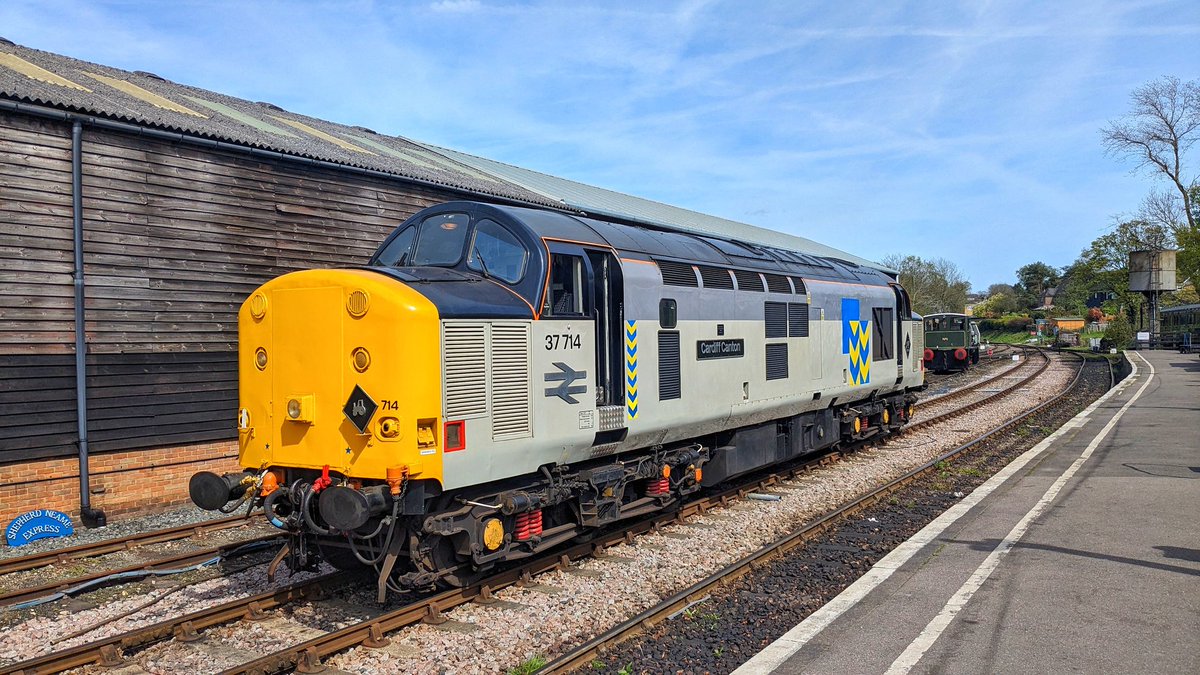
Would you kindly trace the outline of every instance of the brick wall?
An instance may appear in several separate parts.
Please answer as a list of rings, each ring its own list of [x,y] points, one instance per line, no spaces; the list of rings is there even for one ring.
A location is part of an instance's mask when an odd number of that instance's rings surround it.
[[[104,511],[110,523],[124,516],[162,511],[188,503],[188,481],[195,472],[207,470],[219,473],[238,470],[236,440],[153,449],[95,454],[90,458],[91,505]],[[0,464],[0,526],[4,526],[17,515],[38,508],[56,509],[70,514],[79,528],[79,473],[78,458],[62,458]]]

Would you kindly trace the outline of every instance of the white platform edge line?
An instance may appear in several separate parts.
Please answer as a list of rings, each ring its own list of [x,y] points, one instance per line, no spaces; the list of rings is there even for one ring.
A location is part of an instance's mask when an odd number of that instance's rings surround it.
[[[772,672],[790,658],[839,617],[857,604],[945,530],[1044,451],[1069,430],[1064,425],[1016,459],[879,561],[866,573],[829,602],[733,671],[733,675],[764,675]],[[1131,359],[1131,374],[1117,386],[1104,394],[1073,418],[1082,421],[1089,417],[1094,410],[1122,392],[1137,379],[1139,370]]]
[[[998,567],[1002,559],[1025,534],[1034,520],[1048,508],[1066,484],[1084,464],[1109,434],[1126,411],[1137,401],[1154,379],[1155,370],[1151,364],[1138,354],[1138,358],[1143,360],[1149,368],[1149,373],[1141,387],[1113,416],[1097,434],[1077,458],[1054,482],[1039,500],[1013,528],[947,602],[942,609],[892,664],[887,671],[888,675],[906,675],[914,668],[945,631],[974,595]]]

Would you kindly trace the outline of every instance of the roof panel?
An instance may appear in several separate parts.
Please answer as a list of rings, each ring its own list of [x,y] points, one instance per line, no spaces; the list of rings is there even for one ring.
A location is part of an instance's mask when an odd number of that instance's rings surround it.
[[[596,187],[448,149],[426,145],[430,149],[544,195],[590,215],[601,217],[614,217],[657,227],[702,235],[715,236],[760,245],[773,246],[817,256],[838,258],[877,269],[893,271],[879,264],[808,239],[746,224]]]

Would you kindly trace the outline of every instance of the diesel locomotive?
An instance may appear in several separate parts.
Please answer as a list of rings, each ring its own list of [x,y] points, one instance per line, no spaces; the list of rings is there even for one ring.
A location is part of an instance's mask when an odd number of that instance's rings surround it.
[[[191,499],[202,508],[229,512],[248,504],[289,534],[286,560],[292,569],[310,569],[323,559],[338,567],[374,567],[381,601],[388,589],[462,585],[504,562],[524,558],[622,520],[673,507],[687,494],[757,469],[843,443],[890,434],[908,421],[924,377],[922,323],[912,313],[908,294],[890,274],[852,262],[723,238],[520,207],[455,201],[425,209],[397,227],[363,268],[299,271],[274,279],[252,293],[239,312],[239,474],[198,473],[190,480]]]
[[[940,373],[963,371],[978,363],[980,356],[981,335],[977,324],[969,315],[958,313],[939,313],[924,315],[925,343],[924,359],[928,370]]]

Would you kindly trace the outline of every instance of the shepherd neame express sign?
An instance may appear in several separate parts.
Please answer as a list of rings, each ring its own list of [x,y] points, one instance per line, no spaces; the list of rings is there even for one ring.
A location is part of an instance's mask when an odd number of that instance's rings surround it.
[[[68,515],[59,511],[38,509],[21,515],[14,519],[5,530],[7,544],[15,548],[37,540],[46,538],[70,536],[73,532],[72,521]]]

